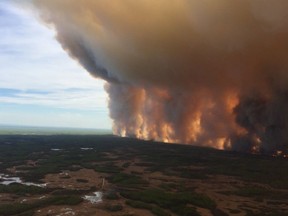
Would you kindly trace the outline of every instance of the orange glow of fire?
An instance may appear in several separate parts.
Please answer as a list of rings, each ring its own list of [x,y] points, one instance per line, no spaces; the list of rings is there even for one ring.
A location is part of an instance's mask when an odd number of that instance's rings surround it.
[[[201,122],[201,118],[202,114],[201,112],[197,112],[197,114],[196,112],[193,119],[191,119],[191,123],[190,123],[188,131],[189,131],[189,135],[186,139],[185,141],[188,143],[191,142],[196,142],[198,138],[202,131]]]
[[[135,112],[129,121],[117,126],[115,132],[121,136],[131,136],[139,139],[160,141],[168,143],[176,143],[191,144],[195,143],[199,145],[212,147],[219,149],[227,149],[231,148],[230,134],[241,135],[246,135],[248,132],[243,128],[238,125],[235,121],[234,109],[239,102],[238,95],[236,92],[231,91],[224,94],[221,107],[220,105],[213,102],[213,98],[205,98],[205,91],[203,94],[203,102],[194,106],[196,107],[191,106],[191,113],[184,114],[184,120],[182,125],[179,125],[180,129],[169,120],[169,118],[165,117],[165,108],[163,104],[170,102],[173,98],[167,90],[155,88],[147,92],[145,89],[138,89],[134,95],[138,105]],[[215,132],[212,131],[213,136],[209,137],[210,132],[205,130],[203,123],[203,118],[212,116]],[[220,118],[213,118],[214,113],[213,110],[217,110],[220,109],[224,109],[222,116],[224,112],[224,122],[219,121]],[[257,152],[261,143],[260,137],[254,137],[254,140],[257,145],[253,148],[253,152]],[[193,97],[191,97],[192,103],[193,105]],[[189,96],[188,98],[188,107],[189,105]]]

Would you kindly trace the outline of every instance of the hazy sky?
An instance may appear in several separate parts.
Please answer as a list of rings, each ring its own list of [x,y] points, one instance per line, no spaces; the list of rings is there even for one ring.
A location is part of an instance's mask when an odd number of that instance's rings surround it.
[[[107,102],[107,96],[103,89],[103,81],[93,78],[80,66],[68,57],[54,38],[55,33],[36,20],[32,14],[10,1],[6,0],[0,0],[0,124],[43,126],[95,128],[111,128],[111,121],[108,115]]]

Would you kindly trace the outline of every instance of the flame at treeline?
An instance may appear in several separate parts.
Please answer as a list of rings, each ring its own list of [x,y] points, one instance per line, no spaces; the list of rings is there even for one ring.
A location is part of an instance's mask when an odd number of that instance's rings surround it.
[[[107,81],[105,88],[109,95],[110,115],[114,123],[114,133],[124,136],[131,136],[168,142],[183,143],[252,152],[267,151],[287,151],[288,137],[288,0],[275,0],[272,5],[269,0],[243,0],[239,1],[223,0],[156,0],[108,0],[33,0],[42,20],[56,29],[58,40],[70,56],[76,60],[92,75]]]

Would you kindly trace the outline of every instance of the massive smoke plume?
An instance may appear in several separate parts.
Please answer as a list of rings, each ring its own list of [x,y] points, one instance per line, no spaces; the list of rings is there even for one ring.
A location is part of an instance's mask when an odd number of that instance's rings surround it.
[[[135,136],[141,138],[193,144],[246,151],[286,151],[288,143],[288,0],[282,0],[209,0],[92,0],[33,0],[42,19],[56,29],[58,40],[66,51],[95,77],[99,77],[107,81],[106,89],[109,94],[110,115],[114,122],[114,130],[116,134]]]

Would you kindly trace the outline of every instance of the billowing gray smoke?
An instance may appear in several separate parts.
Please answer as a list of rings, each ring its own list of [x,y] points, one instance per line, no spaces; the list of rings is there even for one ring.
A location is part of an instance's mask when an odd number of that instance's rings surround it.
[[[286,151],[288,144],[288,67],[288,0],[282,0],[244,0],[233,1],[229,0],[120,0],[33,0],[41,17],[47,23],[54,26],[57,32],[57,38],[67,52],[93,75],[107,81],[106,89],[110,98],[110,115],[114,122],[114,132],[123,135],[131,135],[141,138],[193,144],[248,151]]]

